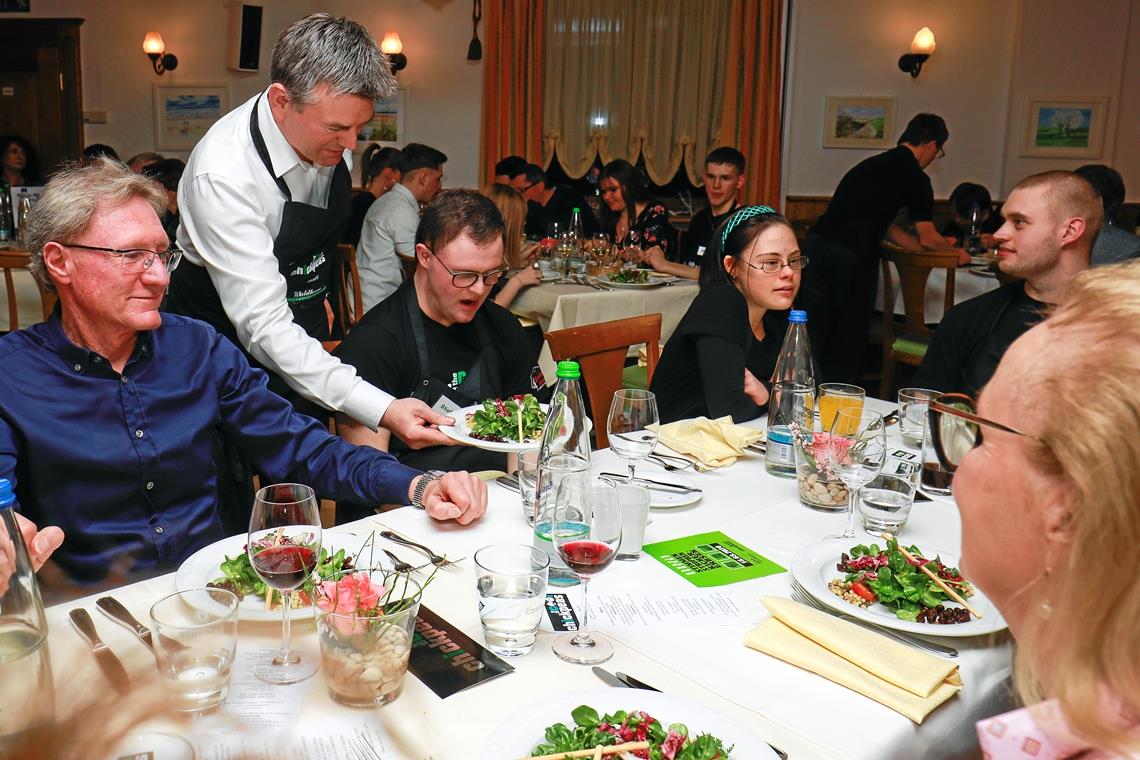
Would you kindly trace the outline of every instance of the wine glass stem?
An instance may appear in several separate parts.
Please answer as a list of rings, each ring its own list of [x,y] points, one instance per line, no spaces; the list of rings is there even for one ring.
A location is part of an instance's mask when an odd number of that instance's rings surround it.
[[[635,470],[637,461],[636,459],[627,460],[627,466],[629,471],[628,480],[629,484],[633,484],[635,476]]]
[[[588,582],[586,576],[580,576],[582,588],[582,597],[581,626],[574,640],[575,644],[583,646],[592,646],[593,642],[589,635],[588,618]]]
[[[855,516],[858,486],[847,485],[848,493],[848,522],[846,530],[843,534],[843,538],[848,539],[853,539],[855,535]]]
[[[279,659],[282,664],[288,664],[289,660],[291,644],[291,607],[292,591],[279,591],[282,598],[282,619],[283,623],[282,632],[282,644]]]

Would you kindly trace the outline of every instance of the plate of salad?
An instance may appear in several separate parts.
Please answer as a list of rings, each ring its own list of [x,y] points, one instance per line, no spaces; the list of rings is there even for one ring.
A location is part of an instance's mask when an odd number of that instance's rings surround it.
[[[239,607],[239,619],[244,620],[280,622],[281,618],[280,595],[275,593],[275,604],[267,605],[265,596],[267,588],[253,569],[246,554],[247,535],[241,534],[214,543],[195,552],[178,569],[175,580],[177,590],[181,591],[215,585],[230,589],[241,596]],[[322,547],[315,572],[318,576],[338,569],[347,569],[355,565],[356,555],[366,540],[355,535],[323,530]],[[292,620],[313,616],[312,606],[304,587],[293,594],[294,606],[290,616]],[[367,563],[377,567],[389,567],[391,563],[378,549]]]
[[[598,283],[605,286],[622,289],[642,289],[659,287],[672,281],[651,276],[652,270],[644,269],[622,269],[616,272],[612,272],[599,277],[592,278]]]
[[[490,451],[516,453],[539,448],[548,406],[539,404],[532,394],[523,394],[500,399],[489,399],[479,404],[461,409],[451,414],[456,421],[456,425],[439,427],[444,434],[461,443]]]
[[[609,760],[635,758],[658,760],[761,760],[778,757],[767,744],[734,722],[701,705],[657,692],[619,688],[589,690],[547,695],[505,720],[494,730],[482,756],[482,760],[508,760],[619,744],[629,741],[649,740],[650,750],[633,753],[604,755]]]
[[[1006,629],[1006,624],[995,605],[958,572],[958,556],[929,547],[903,544],[904,548],[951,586],[983,615],[976,619],[953,601],[926,575],[899,551],[895,540],[860,544],[840,539],[808,545],[795,554],[791,568],[794,577],[812,596],[836,611],[873,624],[902,631],[933,636],[964,637],[993,633]]]

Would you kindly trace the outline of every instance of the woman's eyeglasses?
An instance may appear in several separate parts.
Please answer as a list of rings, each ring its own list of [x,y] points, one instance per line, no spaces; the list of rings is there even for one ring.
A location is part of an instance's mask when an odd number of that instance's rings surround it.
[[[785,261],[778,259],[770,259],[757,264],[750,262],[745,262],[751,267],[762,271],[767,274],[775,274],[779,272],[786,266],[794,270],[802,270],[809,262],[808,256],[801,256]]]
[[[939,396],[929,404],[928,419],[932,441],[941,464],[948,472],[954,472],[961,463],[967,453],[983,442],[982,427],[986,426],[1016,435],[1030,438],[1047,446],[1043,440],[977,415],[977,404],[973,398],[964,394],[951,393]]]
[[[182,258],[183,251],[175,246],[163,251],[156,251],[148,249],[120,249],[76,244],[60,243],[63,247],[99,252],[119,258],[122,269],[125,273],[138,274],[151,267],[157,257],[162,262],[168,272],[174,271]]]
[[[509,270],[505,265],[485,272],[453,271],[436,255],[432,249],[428,248],[429,253],[437,260],[452,277],[452,284],[457,288],[468,288],[473,286],[478,280],[482,279],[483,283],[488,286],[494,286]]]

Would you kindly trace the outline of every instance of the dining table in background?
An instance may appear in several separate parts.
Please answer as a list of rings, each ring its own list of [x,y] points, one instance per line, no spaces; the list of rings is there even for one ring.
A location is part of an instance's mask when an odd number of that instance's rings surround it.
[[[699,289],[695,281],[675,281],[671,284],[641,289],[629,288],[617,288],[602,290],[584,284],[545,282],[523,289],[508,308],[516,315],[537,322],[543,333],[566,328],[655,313],[662,313],[661,342],[666,342],[696,296]],[[556,368],[548,346],[544,343],[539,356],[539,365],[548,380],[553,381]]]
[[[1001,284],[991,270],[985,267],[969,266],[955,269],[954,294],[954,303],[958,304],[998,288]],[[935,269],[930,272],[925,293],[925,323],[930,324],[938,324],[944,316],[946,277],[946,269]],[[880,276],[874,309],[881,314],[884,300],[883,282]],[[895,310],[896,315],[905,315],[901,293],[896,293]],[[898,273],[893,264],[889,264],[896,290],[899,282]]]
[[[616,653],[604,668],[629,674],[668,693],[711,709],[794,758],[955,758],[976,755],[975,721],[1008,709],[1011,644],[1007,633],[937,640],[956,648],[964,688],[919,725],[860,694],[744,646],[744,635],[768,615],[759,599],[765,595],[790,596],[791,572],[705,589],[689,588],[678,575],[649,555],[634,563],[619,562],[593,580],[592,599],[611,591],[637,595],[683,586],[691,594],[714,593],[741,609],[739,619],[731,623],[696,625],[681,620],[649,627],[606,627],[592,621],[591,629],[614,642]],[[388,759],[472,760],[480,757],[499,726],[546,697],[603,686],[588,668],[564,663],[550,651],[556,634],[545,623],[532,654],[508,660],[516,670],[441,699],[410,673],[401,696],[380,710],[358,712],[329,701],[321,672],[311,681],[295,730],[316,730],[335,718],[365,721],[384,736]],[[647,544],[717,530],[788,569],[796,552],[840,528],[846,517],[809,510],[799,504],[796,481],[767,475],[762,454],[750,454],[723,470],[685,476],[704,491],[702,500],[688,507],[653,510]],[[361,540],[387,526],[461,562],[440,570],[424,595],[423,604],[479,643],[483,643],[471,556],[478,547],[499,543],[531,543],[532,532],[523,518],[518,493],[490,482],[488,514],[470,527],[432,521],[421,511],[405,507],[327,531],[344,531]],[[959,553],[961,537],[957,508],[952,499],[917,502],[900,537],[929,551]],[[49,608],[50,644],[57,688],[65,688],[82,666],[95,671],[95,663],[67,621],[67,612],[76,605],[95,611],[94,596]],[[152,656],[127,630],[96,613],[100,632],[136,680],[154,672]],[[176,588],[174,573],[109,592],[145,622],[149,605]],[[238,649],[275,646],[280,634],[280,622],[241,622]],[[317,652],[313,622],[294,624],[294,643]],[[609,450],[595,452],[592,470],[621,472],[621,461]],[[665,471],[646,462],[638,471],[644,477],[666,477]],[[628,692],[629,709],[638,707],[638,691]],[[400,556],[414,556],[413,550],[392,546]],[[684,716],[661,715],[661,719],[684,722]],[[894,406],[868,399],[871,408]],[[535,726],[535,742],[541,739],[542,726]],[[570,588],[573,604],[580,591]],[[897,445],[897,426],[890,435]]]

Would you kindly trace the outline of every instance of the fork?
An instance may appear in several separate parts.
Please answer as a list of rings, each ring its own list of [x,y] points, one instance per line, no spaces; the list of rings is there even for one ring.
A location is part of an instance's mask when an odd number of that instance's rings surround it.
[[[381,530],[380,535],[387,539],[400,544],[418,549],[424,553],[432,564],[438,567],[443,567],[453,565],[465,558],[465,556],[455,560],[451,560],[443,556],[437,554],[432,550],[425,546],[403,537],[389,530]]]
[[[872,625],[846,614],[837,611],[825,605],[809,593],[797,580],[793,578],[791,588],[791,598],[798,603],[805,605],[853,623],[879,634],[895,640],[901,643],[915,647],[936,655],[948,657],[958,657],[959,653],[956,649],[940,645],[891,630]]]
[[[417,570],[416,567],[404,561],[386,548],[382,548],[382,550],[390,559],[393,563],[396,572],[409,573]]]
[[[694,463],[679,457],[669,457],[659,454],[650,454],[647,459],[661,466],[667,471],[673,471],[689,469],[694,467]],[[684,464],[673,464],[666,460],[672,460],[682,462]]]

